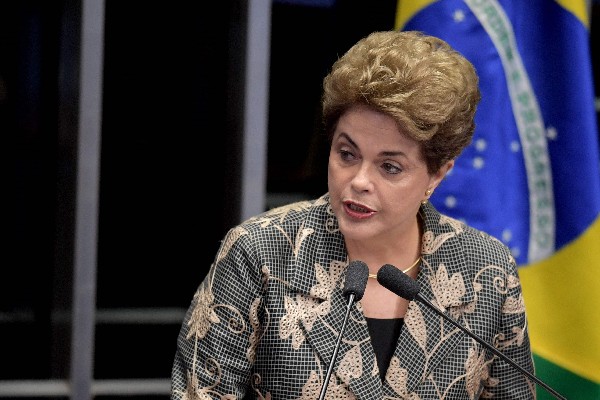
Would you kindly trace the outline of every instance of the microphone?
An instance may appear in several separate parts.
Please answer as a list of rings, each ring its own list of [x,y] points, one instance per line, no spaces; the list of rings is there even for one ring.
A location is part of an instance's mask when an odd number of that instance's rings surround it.
[[[447,315],[419,293],[420,289],[420,284],[401,271],[401,270],[389,264],[384,264],[377,273],[377,279],[380,284],[389,290],[401,297],[410,301],[415,299],[421,302],[447,321],[467,334],[496,355],[511,365],[544,388],[558,399],[566,400],[567,399],[531,373],[506,356],[497,349]]]
[[[346,313],[337,340],[321,390],[319,400],[323,400],[324,399],[340,345],[343,333],[344,332],[351,309],[352,304],[362,299],[365,291],[369,273],[367,265],[364,262],[357,260],[350,262],[348,266],[342,295],[348,299]]]

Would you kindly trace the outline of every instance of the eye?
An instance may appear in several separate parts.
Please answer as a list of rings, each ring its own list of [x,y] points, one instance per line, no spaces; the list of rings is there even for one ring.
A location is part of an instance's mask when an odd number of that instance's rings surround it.
[[[356,159],[355,155],[350,151],[345,149],[340,149],[339,151],[340,157],[342,160],[347,161],[351,161]]]
[[[389,162],[386,162],[382,164],[382,169],[388,174],[398,174],[402,172],[402,170],[400,166],[394,164]]]

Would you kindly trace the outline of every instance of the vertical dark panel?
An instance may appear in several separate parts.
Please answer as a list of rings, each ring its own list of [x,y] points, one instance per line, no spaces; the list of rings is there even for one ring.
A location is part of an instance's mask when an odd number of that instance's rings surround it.
[[[65,0],[62,8],[58,50],[59,60],[57,75],[58,83],[58,115],[57,160],[56,171],[57,175],[55,244],[54,253],[54,272],[52,281],[53,295],[53,308],[57,317],[53,319],[51,348],[52,354],[52,376],[56,378],[68,376],[70,367],[71,318],[72,305],[75,226],[75,211],[77,168],[78,125],[79,119],[79,81],[81,41],[81,0]]]
[[[235,17],[240,15],[233,1],[176,3],[137,1],[107,1],[106,8],[103,128],[97,305],[99,309],[138,308],[187,308],[196,288],[208,270],[225,231],[236,221],[238,202],[236,195],[239,177],[236,162],[240,155],[236,129],[241,115],[232,115],[228,107],[234,107],[240,92],[229,90],[238,76],[229,76],[230,70],[231,48],[244,47],[236,33]],[[97,328],[96,357],[96,379],[170,376],[179,324],[135,326],[136,320],[126,325],[108,323]],[[151,352],[146,343],[153,343]]]
[[[54,269],[55,203],[57,187],[56,167],[57,157],[57,81],[60,16],[63,8],[60,2],[51,5],[43,1],[25,1],[21,2],[3,2],[0,6],[0,130],[5,141],[3,147],[3,199],[3,225],[6,233],[3,249],[3,275],[0,281],[0,353],[2,357],[0,373],[3,379],[30,378],[49,378],[52,374],[50,366],[51,352],[52,285]]]
[[[226,159],[227,111],[229,6],[227,2],[189,3],[175,7],[163,2],[151,3],[140,1],[107,1],[106,17],[104,108],[100,225],[99,307],[179,306],[188,301],[195,287],[185,276],[192,277],[185,271],[195,271],[194,281],[198,280],[211,261],[223,231],[222,194],[229,181]]]

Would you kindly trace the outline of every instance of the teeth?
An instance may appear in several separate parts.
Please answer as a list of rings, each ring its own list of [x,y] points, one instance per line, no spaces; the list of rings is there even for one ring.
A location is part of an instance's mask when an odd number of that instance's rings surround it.
[[[367,212],[367,210],[354,204],[349,204],[349,208],[355,211],[363,212]]]

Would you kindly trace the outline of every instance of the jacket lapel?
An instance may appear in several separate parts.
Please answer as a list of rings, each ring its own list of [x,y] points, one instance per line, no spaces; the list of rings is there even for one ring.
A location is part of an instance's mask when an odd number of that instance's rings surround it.
[[[382,393],[382,385],[378,375],[373,373],[373,367],[376,363],[365,319],[358,303],[348,304],[348,299],[343,296],[342,292],[348,260],[345,245],[337,226],[337,221],[331,212],[327,201],[327,206],[313,208],[301,230],[305,235],[298,247],[294,274],[290,283],[292,291],[308,300],[305,304],[311,304],[319,315],[316,319],[306,318],[302,320],[305,339],[325,366],[324,371],[317,371],[324,380],[349,306],[350,310],[329,384],[345,383],[357,399],[373,399],[373,393]]]
[[[420,209],[424,222],[424,233],[422,257],[423,263],[417,280],[421,288],[420,294],[435,305],[442,308],[447,315],[473,302],[476,297],[471,277],[472,272],[463,256],[462,246],[459,234],[462,230],[462,224],[458,221],[442,216],[428,203]],[[417,301],[412,301],[409,306],[405,321],[405,325],[399,338],[395,354],[398,359],[398,367],[406,373],[407,379],[405,383],[407,393],[412,392],[453,351],[466,334],[441,317],[427,306]]]

